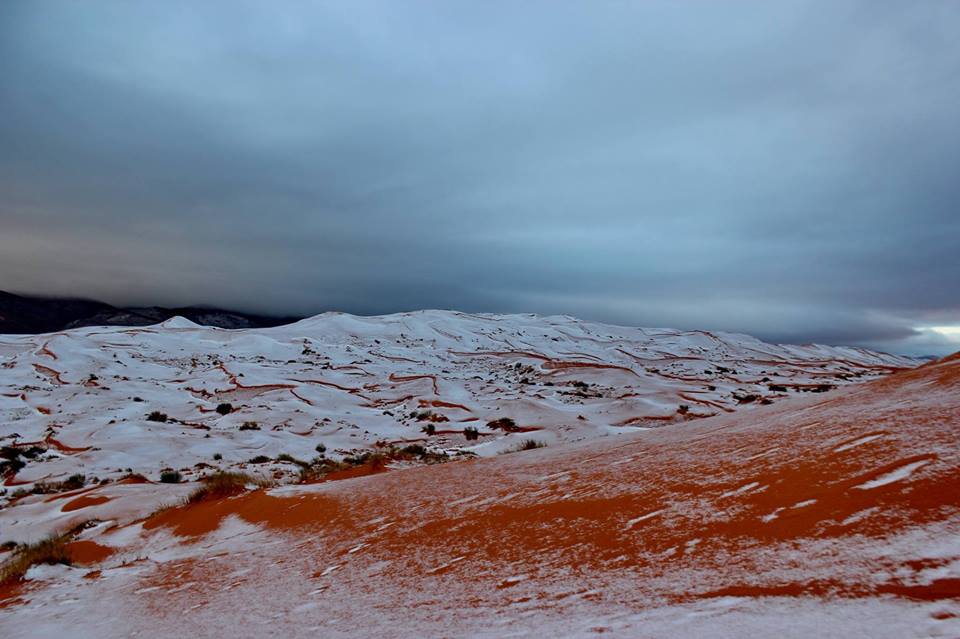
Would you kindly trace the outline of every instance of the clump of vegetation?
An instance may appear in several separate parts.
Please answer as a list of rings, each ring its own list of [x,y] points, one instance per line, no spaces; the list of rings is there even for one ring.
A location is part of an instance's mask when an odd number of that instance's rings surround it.
[[[431,451],[419,444],[411,444],[401,448],[392,446],[384,450],[355,452],[339,461],[321,456],[315,458],[308,464],[301,467],[300,478],[301,482],[308,482],[322,479],[333,472],[347,470],[363,466],[367,466],[374,471],[382,469],[391,461],[406,461],[417,460],[429,464],[446,462],[450,458],[444,453]]]
[[[10,446],[5,446],[0,449],[0,475],[11,474],[15,474],[27,464],[19,458],[23,453],[20,449]]]
[[[260,487],[265,487],[271,484],[264,480],[245,473],[225,471],[220,471],[202,478],[200,487],[193,491],[187,499],[187,503],[195,503],[207,500],[224,498],[245,492],[250,484]]]
[[[316,452],[320,454],[321,455],[325,454],[327,450],[326,446],[322,443],[319,443],[315,448]]]
[[[508,417],[504,417],[488,422],[487,427],[493,430],[502,430],[505,432],[516,432],[520,430],[515,421]]]
[[[680,415],[684,415],[688,414],[689,410],[689,406],[685,404],[680,404],[677,410],[677,411]]]
[[[255,464],[261,464],[270,462],[271,458],[267,456],[263,455],[258,455],[248,460],[248,463]]]
[[[19,582],[23,580],[24,576],[32,566],[44,564],[52,565],[59,564],[71,565],[70,557],[65,545],[72,539],[72,533],[53,535],[33,544],[20,545],[16,548],[12,557],[0,567],[0,586]]]
[[[466,427],[463,431],[463,435],[467,441],[474,441],[479,439],[479,432],[477,428],[473,427]]]
[[[432,436],[436,434],[436,427],[433,423],[429,423],[421,428],[421,432],[425,433],[428,436]]]
[[[216,461],[219,461],[223,459],[223,458],[222,454],[218,453],[217,453],[213,455],[213,459]]]
[[[548,445],[543,442],[532,439],[526,439],[518,445],[503,452],[506,453],[510,453],[526,451],[540,448],[544,448]]]
[[[283,453],[277,456],[277,461],[292,463],[305,468],[311,466],[308,462],[298,459],[289,454]]]
[[[160,477],[160,483],[168,483],[173,484],[182,482],[182,476],[180,472],[173,470],[166,470],[161,472]]]
[[[251,421],[245,421],[239,428],[240,431],[259,430],[261,429],[257,422]]]
[[[34,494],[45,494],[62,492],[79,489],[85,486],[86,482],[85,476],[81,474],[75,474],[62,481],[46,482],[48,481],[39,481],[35,483],[31,491]]]
[[[164,413],[155,410],[148,414],[146,419],[149,421],[164,423],[168,421],[168,416]]]
[[[346,469],[351,466],[346,463],[323,457],[317,457],[312,460],[307,467],[301,467],[299,478],[301,483],[307,483],[312,481],[316,481],[333,472]]]
[[[234,409],[231,403],[220,403],[216,408],[216,412],[221,415],[226,415],[231,413]]]
[[[418,421],[428,421],[436,423],[448,422],[450,420],[444,415],[427,410],[422,411],[413,411],[410,415],[410,417]]]

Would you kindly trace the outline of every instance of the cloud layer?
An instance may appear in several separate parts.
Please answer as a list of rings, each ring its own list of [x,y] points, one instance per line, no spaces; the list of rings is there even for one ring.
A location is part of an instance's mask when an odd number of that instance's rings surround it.
[[[115,303],[213,304],[272,313],[356,312],[378,313],[429,307],[570,314],[619,323],[743,331],[774,340],[864,344],[909,352],[946,352],[960,346],[919,327],[960,324],[960,182],[955,175],[960,162],[960,4],[948,2],[607,3],[501,2],[93,2],[9,0],[0,10],[0,289],[91,296]]]

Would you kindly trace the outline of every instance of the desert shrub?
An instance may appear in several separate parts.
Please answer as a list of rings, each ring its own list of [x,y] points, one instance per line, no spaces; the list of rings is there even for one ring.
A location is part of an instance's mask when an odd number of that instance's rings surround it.
[[[488,428],[495,430],[499,429],[505,432],[515,432],[519,430],[514,420],[508,417],[504,417],[487,423]]]
[[[163,483],[172,483],[170,484],[179,483],[182,481],[182,476],[180,472],[171,470],[166,471],[162,471],[160,475],[160,482]]]
[[[75,474],[62,481],[46,482],[48,481],[39,481],[35,483],[31,491],[34,494],[45,494],[61,492],[82,488],[86,483],[86,479],[84,475],[80,474]]]
[[[9,473],[14,474],[25,467],[26,463],[20,458],[21,450],[15,447],[5,446],[0,449],[0,475]]]
[[[302,467],[300,473],[300,482],[304,483],[317,480],[332,472],[345,469],[350,467],[348,464],[324,457],[315,457],[307,467]]]
[[[768,389],[772,392],[787,392],[787,387],[783,385],[777,384],[769,384]]]
[[[449,421],[449,419],[444,415],[428,410],[422,411],[413,411],[410,416],[418,421],[427,421],[439,423]]]
[[[26,449],[22,449],[19,451],[22,456],[30,459],[34,459],[48,450],[44,447],[36,446],[32,446]]]
[[[548,444],[532,439],[526,439],[518,445],[503,452],[506,453],[510,453],[526,451],[541,448],[545,448]]]
[[[326,446],[322,443],[320,443],[315,447],[315,451],[320,454],[323,455],[327,450]]]
[[[477,440],[479,437],[479,432],[477,428],[473,427],[466,427],[463,431],[464,436],[466,440],[471,441]]]
[[[217,461],[219,461],[223,459],[223,458],[222,454],[218,453],[217,453],[213,455],[213,459]]]
[[[252,476],[246,473],[222,471],[207,476],[201,479],[201,485],[191,493],[187,500],[188,504],[206,500],[224,498],[245,492],[248,485],[255,485],[261,487],[269,486],[269,482]]]
[[[73,535],[65,534],[63,535],[53,535],[33,544],[20,545],[15,549],[12,557],[0,567],[0,585],[5,585],[21,581],[29,569],[34,565],[47,564],[70,564],[70,560],[66,545]]]
[[[248,463],[255,464],[259,464],[271,462],[271,458],[264,455],[258,455],[248,460]]]
[[[216,412],[221,415],[226,415],[231,413],[234,409],[231,403],[220,403],[216,408]]]
[[[64,481],[62,485],[65,490],[72,490],[82,488],[86,483],[86,479],[84,475],[80,474],[74,474],[69,477]]]
[[[148,414],[146,419],[149,421],[159,422],[164,423],[168,421],[168,416],[164,413],[155,410]]]
[[[424,446],[417,444],[408,445],[401,449],[401,452],[406,455],[413,456],[422,456],[426,454],[427,450]]]
[[[245,421],[239,428],[240,431],[259,430],[261,429],[257,422],[251,421]]]
[[[421,428],[421,432],[425,433],[427,436],[431,436],[435,435],[436,431],[436,427],[433,423],[429,423]]]
[[[689,411],[689,406],[685,404],[682,404],[678,406],[677,412],[681,415],[686,415]]]
[[[292,463],[298,465],[302,467],[309,467],[310,463],[298,459],[286,453],[281,453],[283,454],[278,455],[276,459],[278,461]]]

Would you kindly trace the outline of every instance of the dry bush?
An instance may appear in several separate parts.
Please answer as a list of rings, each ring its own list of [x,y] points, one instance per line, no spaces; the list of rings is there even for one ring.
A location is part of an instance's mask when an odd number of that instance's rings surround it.
[[[12,557],[0,567],[0,585],[5,585],[22,581],[28,570],[33,566],[43,564],[53,565],[58,564],[70,565],[70,557],[65,545],[72,539],[72,533],[57,535],[52,535],[38,542],[17,547]]]
[[[245,473],[226,471],[222,471],[207,476],[201,479],[201,486],[194,490],[187,499],[187,503],[195,503],[207,500],[224,498],[243,493],[247,490],[247,486],[252,484],[262,488],[270,486],[270,482]]]

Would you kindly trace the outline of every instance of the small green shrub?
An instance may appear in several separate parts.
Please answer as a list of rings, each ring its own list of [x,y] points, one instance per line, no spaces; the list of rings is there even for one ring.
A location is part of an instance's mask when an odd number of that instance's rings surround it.
[[[160,475],[160,483],[168,483],[173,484],[182,482],[182,477],[181,473],[177,471],[170,470],[168,471],[162,471]]]

